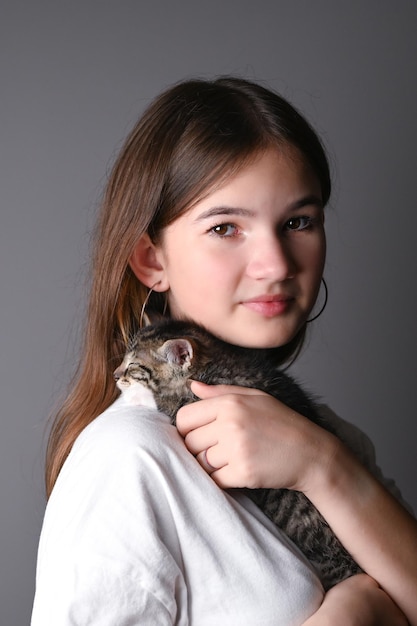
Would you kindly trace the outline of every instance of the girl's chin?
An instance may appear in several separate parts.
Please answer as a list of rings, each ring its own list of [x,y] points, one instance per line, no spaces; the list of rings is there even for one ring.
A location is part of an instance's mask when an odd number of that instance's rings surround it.
[[[269,349],[282,347],[290,342],[294,338],[298,331],[298,327],[294,332],[282,333],[259,333],[250,331],[242,334],[234,332],[235,333],[214,333],[224,341],[241,347],[255,349]]]
[[[280,318],[268,319],[259,319],[230,320],[229,323],[219,323],[219,319],[212,320],[196,319],[196,323],[202,326],[214,335],[226,342],[241,347],[255,349],[265,349],[278,348],[287,344],[296,336],[303,324],[299,317],[291,316],[293,320],[287,315],[285,320],[281,315]],[[190,317],[176,314],[175,319],[190,320]]]

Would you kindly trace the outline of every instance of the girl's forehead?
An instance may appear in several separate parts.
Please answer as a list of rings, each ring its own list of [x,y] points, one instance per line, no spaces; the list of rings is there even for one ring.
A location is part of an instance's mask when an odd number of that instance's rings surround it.
[[[313,183],[321,188],[319,179],[306,158],[298,148],[289,144],[281,146],[270,146],[261,151],[256,151],[246,158],[232,164],[229,168],[225,168],[215,181],[206,188],[193,203],[187,207],[187,212],[204,200],[215,194],[224,190],[232,190],[237,191],[246,184],[255,183],[259,180],[261,184],[267,179],[278,187],[288,180],[288,175],[298,182],[304,179],[309,185]]]
[[[187,211],[200,202],[217,191],[229,185],[235,180],[243,176],[261,161],[268,157],[272,160],[285,160],[296,168],[303,164],[309,168],[307,160],[301,151],[296,147],[288,143],[277,145],[272,143],[261,149],[257,149],[250,153],[239,158],[235,158],[225,165],[215,178],[210,181],[196,198],[184,209]]]

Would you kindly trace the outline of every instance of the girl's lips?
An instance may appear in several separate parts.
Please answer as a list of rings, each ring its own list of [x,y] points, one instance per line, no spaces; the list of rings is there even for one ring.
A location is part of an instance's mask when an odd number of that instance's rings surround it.
[[[242,302],[243,306],[266,317],[271,317],[271,318],[286,312],[293,300],[291,297],[276,297],[267,296],[256,298]]]

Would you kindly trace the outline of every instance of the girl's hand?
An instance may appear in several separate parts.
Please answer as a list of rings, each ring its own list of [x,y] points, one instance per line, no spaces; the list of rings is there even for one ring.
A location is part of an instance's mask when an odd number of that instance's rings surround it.
[[[364,574],[360,574],[347,579],[328,591],[319,610],[305,622],[303,626],[350,626],[407,626],[408,622],[404,615],[393,601],[378,585],[375,580]]]
[[[210,386],[194,381],[191,385],[192,392],[203,400],[183,407],[177,413],[177,428],[185,440],[185,444],[221,488],[242,487],[286,488],[308,491],[318,469],[330,460],[339,444],[334,437],[271,396],[255,389],[223,385]]]

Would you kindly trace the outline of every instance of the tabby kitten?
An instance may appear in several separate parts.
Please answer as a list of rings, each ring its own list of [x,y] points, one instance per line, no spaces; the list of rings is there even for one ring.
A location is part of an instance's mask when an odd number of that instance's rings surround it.
[[[254,349],[244,348],[225,343],[194,323],[169,320],[145,328],[139,331],[130,343],[122,363],[114,372],[115,379],[127,402],[156,407],[169,416],[174,425],[177,411],[182,405],[198,400],[186,383],[190,378],[209,384],[230,384],[259,389],[272,395],[288,406],[327,430],[332,430],[300,387],[277,367],[277,349]],[[316,569],[325,590],[346,578],[361,571],[336,537],[322,516],[302,492],[284,489],[246,489],[246,493],[261,509],[300,549]]]

